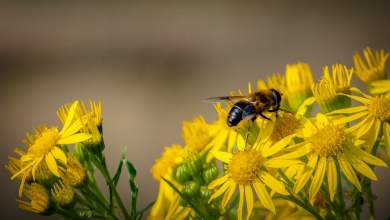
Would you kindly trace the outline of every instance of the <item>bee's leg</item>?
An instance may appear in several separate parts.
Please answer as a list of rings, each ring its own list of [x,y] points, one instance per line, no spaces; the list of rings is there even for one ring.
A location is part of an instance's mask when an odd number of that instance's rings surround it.
[[[280,110],[280,106],[278,105],[273,109],[268,110],[268,112],[276,112]]]
[[[263,118],[267,120],[272,120],[270,118],[266,116],[261,113],[258,114]]]

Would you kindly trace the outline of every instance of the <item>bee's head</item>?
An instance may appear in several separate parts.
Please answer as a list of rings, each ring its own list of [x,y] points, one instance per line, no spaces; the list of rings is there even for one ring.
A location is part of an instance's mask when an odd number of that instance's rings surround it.
[[[274,101],[275,105],[279,106],[281,102],[282,97],[282,93],[281,93],[278,91],[274,89],[271,89],[271,91]]]

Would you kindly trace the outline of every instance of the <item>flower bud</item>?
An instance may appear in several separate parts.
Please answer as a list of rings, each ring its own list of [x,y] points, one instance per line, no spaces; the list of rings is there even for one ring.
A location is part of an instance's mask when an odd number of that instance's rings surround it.
[[[23,190],[23,195],[30,201],[17,200],[18,203],[20,208],[27,211],[42,214],[48,211],[49,207],[50,200],[49,198],[49,194],[47,190],[43,185],[36,183],[32,183],[32,184],[25,186]]]
[[[215,163],[212,163],[210,167],[205,170],[204,171],[202,175],[204,180],[207,184],[211,182],[218,177],[219,172],[218,168]]]
[[[189,197],[196,195],[198,193],[199,193],[200,188],[200,184],[198,182],[194,181],[189,181],[191,182],[187,182],[184,186],[182,190],[183,195]]]
[[[177,166],[175,173],[175,179],[180,183],[184,183],[190,180],[191,180],[191,176],[187,169],[187,166],[183,165],[182,165],[178,167]]]
[[[81,164],[76,158],[75,156],[71,155],[69,155],[66,167],[66,170],[62,173],[61,177],[64,183],[68,185],[76,187],[82,185],[84,182],[86,178],[86,172],[84,168]]]
[[[74,201],[75,195],[74,189],[70,186],[65,184],[61,181],[60,181],[53,185],[53,186],[51,190],[51,195],[54,202],[59,205],[63,207],[69,206]]]
[[[210,197],[212,193],[212,191],[207,188],[209,187],[205,186],[202,186],[200,189],[200,194],[203,199],[208,200]]]
[[[195,176],[199,175],[202,170],[202,162],[201,158],[197,155],[193,155],[189,157],[188,161],[185,162],[185,165],[188,171],[191,176]]]

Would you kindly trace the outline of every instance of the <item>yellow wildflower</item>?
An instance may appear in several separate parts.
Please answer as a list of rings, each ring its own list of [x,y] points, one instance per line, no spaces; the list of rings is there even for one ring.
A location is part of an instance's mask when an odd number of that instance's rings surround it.
[[[350,93],[352,73],[352,69],[348,69],[347,67],[340,64],[332,65],[332,75],[330,74],[329,67],[325,66],[323,70],[324,76],[318,84],[314,84],[312,87],[313,96],[314,96],[320,108],[323,113],[327,113],[334,110],[346,107],[349,107],[351,103],[348,97],[337,95],[340,93]]]
[[[291,111],[296,112],[301,104],[309,97],[313,95],[312,94],[311,87],[314,82],[313,81],[312,72],[308,64],[302,63],[296,63],[298,64],[287,65],[286,68],[285,78],[286,82],[286,90],[282,93],[287,95],[287,100],[291,109]]]
[[[377,180],[375,173],[367,164],[371,165],[387,167],[384,162],[359,148],[362,143],[350,130],[344,127],[344,124],[336,124],[323,114],[317,114],[314,123],[309,121],[305,125],[303,136],[303,142],[291,147],[297,149],[289,154],[299,156],[308,155],[307,169],[303,172],[296,176],[297,180],[294,187],[294,192],[298,194],[312,176],[312,180],[309,190],[309,198],[312,200],[319,190],[323,182],[326,174],[327,177],[329,194],[332,202],[338,186],[337,174],[336,167],[339,166],[344,174],[347,180],[355,186],[360,192],[362,188],[355,172],[356,171],[372,180]]]
[[[78,121],[74,121],[75,111],[79,104],[77,101],[72,104],[67,118],[61,131],[59,131],[57,127],[42,127],[36,130],[36,133],[32,135],[27,135],[26,143],[28,148],[26,153],[20,157],[23,167],[10,178],[13,179],[20,175],[24,178],[31,174],[33,179],[35,179],[36,170],[43,161],[45,162],[49,170],[56,176],[60,176],[58,165],[59,162],[63,164],[67,164],[67,159],[66,155],[58,145],[75,144],[86,140],[92,137],[88,134],[84,133],[79,133],[79,131],[83,125]],[[23,186],[23,181],[20,187],[20,193]]]
[[[212,138],[210,134],[210,128],[209,130],[210,125],[206,123],[205,119],[201,116],[195,118],[191,121],[187,121],[183,122],[182,131],[182,135],[185,143],[185,147],[191,151],[194,152],[200,152],[207,151],[209,148],[209,144]]]
[[[20,208],[27,211],[37,213],[43,213],[47,211],[49,207],[50,200],[48,191],[47,190],[44,186],[37,183],[33,183],[28,185],[23,189],[23,194],[28,200],[29,201],[25,201],[18,199],[17,201],[19,205]]]
[[[238,219],[243,219],[243,208],[245,199],[247,209],[246,213],[247,219],[251,216],[253,210],[254,202],[253,190],[255,191],[261,204],[269,210],[275,213],[275,208],[270,195],[266,187],[267,186],[275,192],[286,195],[288,193],[283,183],[278,180],[269,173],[268,169],[285,167],[300,163],[298,160],[295,160],[296,156],[283,155],[281,151],[291,142],[292,136],[288,136],[275,143],[260,141],[261,145],[251,148],[246,148],[245,144],[238,144],[238,151],[234,153],[219,151],[214,151],[214,156],[225,164],[227,168],[224,176],[220,177],[209,184],[209,189],[215,190],[209,201],[211,201],[222,196],[221,204],[222,208],[226,207],[235,192],[237,187],[239,188],[239,202],[237,212]],[[275,157],[276,153],[279,156]]]
[[[371,96],[363,93],[359,90],[355,89],[355,91],[360,93],[363,96],[345,95],[356,101],[363,104],[360,106],[337,110],[329,113],[333,115],[338,114],[346,114],[349,116],[338,119],[339,123],[345,123],[353,121],[360,119],[360,121],[354,125],[349,129],[356,130],[359,136],[364,136],[368,143],[368,150],[372,150],[371,149],[377,139],[379,134],[382,129],[388,148],[388,152],[390,156],[390,96],[386,95]]]
[[[389,53],[386,53],[384,50],[374,51],[370,48],[366,47],[363,51],[365,62],[358,52],[356,53],[353,58],[354,63],[355,67],[355,73],[358,78],[365,83],[368,84],[377,80],[381,80],[386,79],[386,63],[389,57]]]
[[[90,100],[90,109],[87,108],[84,102],[81,103],[76,110],[76,116],[73,120],[80,120],[84,126],[80,130],[81,132],[88,133],[92,136],[82,143],[87,146],[92,147],[100,146],[102,139],[102,107],[101,102],[97,102]],[[70,109],[69,105],[61,106],[57,112],[57,116],[63,124],[69,113],[69,109]]]

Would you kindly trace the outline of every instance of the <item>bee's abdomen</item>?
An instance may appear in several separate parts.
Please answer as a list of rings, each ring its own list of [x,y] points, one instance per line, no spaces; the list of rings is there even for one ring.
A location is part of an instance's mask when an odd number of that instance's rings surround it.
[[[230,127],[235,126],[241,121],[245,118],[250,117],[253,115],[255,115],[255,107],[250,103],[245,101],[241,101],[236,103],[235,104],[231,109],[228,115],[227,122],[228,126]]]
[[[242,111],[239,107],[235,106],[233,106],[230,111],[228,115],[227,122],[227,123],[229,127],[236,126],[242,119]]]

